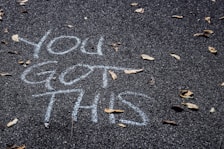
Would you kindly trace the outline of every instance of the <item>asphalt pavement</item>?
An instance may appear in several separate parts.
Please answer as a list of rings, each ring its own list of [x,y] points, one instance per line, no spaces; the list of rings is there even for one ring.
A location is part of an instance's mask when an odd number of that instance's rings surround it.
[[[101,148],[110,148],[117,149],[121,148],[180,149],[202,148],[207,149],[224,149],[224,97],[224,67],[224,48],[223,44],[224,22],[223,12],[224,4],[221,0],[172,0],[168,1],[164,0],[151,1],[145,0],[138,1],[126,0],[119,1],[113,0],[108,1],[98,0],[85,1],[41,0],[28,0],[8,1],[0,0],[0,112],[0,149],[25,149],[45,149],[56,148],[60,149]]]

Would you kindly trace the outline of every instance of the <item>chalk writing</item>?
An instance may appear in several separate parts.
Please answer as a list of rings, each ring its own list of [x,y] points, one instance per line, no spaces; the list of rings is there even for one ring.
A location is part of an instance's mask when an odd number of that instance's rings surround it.
[[[94,73],[101,73],[102,81],[96,83],[100,83],[103,89],[107,90],[109,81],[108,76],[109,70],[118,71],[131,70],[135,70],[132,68],[127,68],[114,66],[100,65],[93,65],[78,63],[68,67],[61,71],[63,72],[56,73],[57,69],[58,61],[52,61],[48,61],[39,63],[31,66],[26,69],[21,75],[21,80],[28,84],[32,85],[43,84],[47,91],[44,93],[35,94],[32,96],[36,98],[41,97],[50,97],[49,102],[47,106],[44,118],[45,127],[49,125],[50,120],[54,104],[58,101],[63,102],[57,99],[57,95],[66,95],[71,96],[75,94],[77,97],[73,107],[71,116],[73,121],[78,121],[78,114],[80,110],[91,110],[91,120],[94,124],[98,122],[98,111],[99,107],[98,104],[102,97],[103,93],[101,92],[96,92],[93,98],[88,100],[90,100],[93,102],[89,105],[83,105],[83,100],[87,100],[85,97],[86,91],[81,88],[75,88],[63,90],[64,89],[56,89],[57,87],[53,86],[52,80],[55,78],[58,78],[59,83],[65,86],[71,86],[88,78]],[[138,100],[153,100],[152,98],[144,94],[130,91],[125,91],[117,94],[116,96],[114,92],[110,92],[109,103],[108,107],[111,109],[116,109],[115,102],[118,102],[125,106],[130,110],[135,112],[138,117],[140,117],[141,121],[128,120],[124,118],[116,119],[116,115],[112,113],[108,115],[109,119],[108,119],[111,124],[118,122],[138,126],[143,126],[148,124],[149,120],[145,112],[144,112],[132,102],[128,100],[128,97]],[[46,49],[50,54],[59,55],[64,55],[76,50],[80,48],[80,50],[82,53],[94,56],[95,55],[103,56],[102,48],[104,40],[104,36],[101,36],[96,46],[96,51],[90,51],[86,49],[89,39],[90,38],[85,38],[83,41],[79,38],[75,36],[68,36],[63,35],[54,38],[46,45]],[[39,55],[44,43],[51,32],[51,30],[48,30],[38,43],[31,42],[21,37],[19,39],[26,44],[34,46],[33,53],[33,57],[37,59],[39,58]],[[72,47],[64,49],[55,49],[53,46],[62,40],[69,40],[73,43]],[[72,74],[77,72],[74,70],[81,70],[82,74],[71,79]]]
[[[102,50],[103,43],[104,39],[103,36],[101,36],[98,42],[97,47],[97,51],[95,52],[89,52],[86,50],[86,46],[89,39],[89,38],[84,39],[84,40],[85,41],[81,42],[81,39],[75,36],[69,36],[61,35],[63,36],[56,37],[50,41],[47,45],[47,51],[51,54],[59,55],[63,55],[73,51],[77,49],[80,45],[81,44],[80,51],[83,53],[90,55],[98,55],[102,56],[103,55]],[[45,34],[38,43],[31,42],[26,39],[19,37],[19,40],[27,44],[34,46],[34,52],[33,57],[37,59],[38,57],[39,59],[39,54],[43,44],[44,43],[51,32],[51,30],[45,33]],[[74,43],[74,38],[75,40],[75,45],[72,47],[66,50],[62,51],[53,49],[53,45],[63,39],[71,40],[72,43]],[[57,51],[59,52],[56,52]]]
[[[96,93],[95,97],[93,101],[92,105],[86,106],[81,106],[81,102],[82,102],[85,91],[82,89],[70,89],[68,90],[61,90],[43,93],[44,94],[37,94],[32,96],[35,97],[41,97],[45,96],[50,95],[50,101],[47,108],[44,121],[45,123],[49,123],[53,106],[56,100],[56,97],[54,97],[58,94],[61,94],[78,93],[78,97],[73,109],[72,115],[72,119],[75,121],[78,121],[78,115],[79,109],[90,109],[91,111],[91,121],[95,123],[99,122],[98,121],[97,109],[98,107],[98,102],[100,99],[100,93]],[[142,126],[147,125],[149,120],[145,113],[136,106],[130,102],[126,100],[125,100],[123,96],[127,95],[128,96],[132,96],[136,97],[139,96],[146,99],[153,99],[144,94],[127,91],[125,92],[123,92],[119,93],[116,99],[117,101],[121,101],[122,103],[126,105],[133,110],[141,117],[142,121],[143,122],[137,122],[130,120],[120,119],[119,121],[125,124],[129,124],[138,126]],[[113,109],[114,108],[115,96],[113,92],[112,91],[110,98],[109,108]],[[109,118],[110,123],[115,123],[115,115],[110,113]]]

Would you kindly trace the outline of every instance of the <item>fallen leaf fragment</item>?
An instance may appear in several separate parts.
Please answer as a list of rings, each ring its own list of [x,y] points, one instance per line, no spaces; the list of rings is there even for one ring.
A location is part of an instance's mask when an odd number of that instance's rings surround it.
[[[224,16],[223,16],[219,18],[219,20],[223,20],[224,18]]]
[[[114,42],[116,43],[112,43],[111,45],[113,49],[117,52],[119,49],[120,44],[121,46],[121,42]]]
[[[11,127],[17,123],[18,121],[18,119],[16,117],[14,120],[10,121],[7,125],[7,127]]]
[[[118,123],[118,126],[125,128],[127,127],[127,126],[121,123]]]
[[[210,30],[206,29],[208,30],[203,30],[204,34],[209,34],[207,35],[212,34],[215,32],[212,30]]]
[[[31,60],[28,60],[24,63],[27,65],[31,64]]]
[[[163,120],[163,124],[165,124],[176,125],[178,124],[174,121],[168,120]]]
[[[0,9],[0,21],[2,21],[4,14],[4,13],[3,9]]]
[[[187,108],[194,110],[198,110],[199,108],[196,104],[188,103],[184,103],[184,102],[180,104],[187,106]]]
[[[202,36],[206,37],[210,37],[208,36],[203,33],[196,33],[192,36],[197,37]]]
[[[180,60],[180,56],[176,54],[172,53],[169,55],[175,58],[175,59]]]
[[[223,82],[219,85],[224,86],[224,82]]]
[[[144,8],[139,8],[134,11],[134,12],[139,13],[144,13]]]
[[[211,21],[211,17],[205,17],[205,21],[207,21],[210,25]]]
[[[216,112],[215,111],[215,108],[213,107],[212,107],[209,112],[212,113]]]
[[[19,52],[17,51],[8,51],[9,54],[19,54]]]
[[[139,4],[135,2],[133,2],[129,5],[133,6],[137,6]]]
[[[28,2],[28,0],[17,0],[17,2],[21,5],[25,5],[26,2]]]
[[[193,94],[194,95],[192,91],[188,90],[180,90],[180,97],[187,99],[192,98],[193,98]]]
[[[74,28],[74,26],[69,24],[68,25],[64,25],[69,28]]]
[[[4,30],[4,33],[8,33],[8,31],[9,33],[8,28],[4,28],[3,32]]]
[[[27,147],[25,145],[19,146],[18,146],[14,144],[15,145],[11,145],[7,146],[7,148],[5,149],[25,149]]]
[[[49,128],[49,123],[47,122],[44,123],[45,128]]]
[[[19,60],[18,63],[19,64],[24,66],[25,67],[30,64],[31,64],[31,60],[23,61],[24,60]]]
[[[1,40],[1,43],[6,45],[7,44],[9,43],[5,40]]]
[[[217,54],[217,50],[213,47],[209,46],[208,49],[212,54]]]
[[[124,70],[124,73],[127,74],[135,74],[143,71],[145,69],[135,69],[133,70]]]
[[[110,109],[106,108],[105,107],[104,112],[111,114],[109,113],[123,113],[124,111],[125,110],[115,109]]]
[[[174,110],[177,112],[182,112],[184,109],[178,105],[175,105],[170,108]]]
[[[117,77],[116,73],[114,73],[114,72],[110,70],[108,71],[114,81],[115,79],[116,81]]]
[[[151,61],[155,60],[155,58],[150,56],[146,54],[141,54],[142,59]]]
[[[1,76],[13,76],[9,73],[5,72],[1,72],[0,75]]]
[[[177,15],[172,15],[172,18],[183,19],[183,16]]]
[[[19,38],[18,34],[14,34],[13,36],[12,34],[12,40],[16,42],[19,42]]]

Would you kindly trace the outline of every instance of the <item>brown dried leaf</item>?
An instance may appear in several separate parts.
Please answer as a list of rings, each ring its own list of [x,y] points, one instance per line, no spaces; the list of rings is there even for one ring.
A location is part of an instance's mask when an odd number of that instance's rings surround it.
[[[17,51],[8,51],[9,54],[19,54],[19,52]]]
[[[127,127],[127,126],[121,123],[118,123],[118,126],[125,128]]]
[[[180,90],[180,97],[187,99],[192,98],[193,98],[193,94],[194,95],[192,91],[188,90]]]
[[[155,60],[155,58],[150,56],[146,54],[141,54],[142,59],[151,61]]]
[[[209,46],[208,49],[211,53],[216,54],[217,54],[217,50],[213,47]]]
[[[19,42],[19,38],[18,34],[14,34],[12,37],[12,40],[16,42]]]
[[[206,29],[208,30],[203,30],[204,34],[213,34],[214,32],[215,31],[211,30]]]
[[[24,63],[27,65],[31,64],[31,60],[28,60]]]
[[[121,42],[114,42],[116,43],[112,43],[111,45],[113,49],[117,52],[119,49],[120,44],[121,46]]]
[[[0,22],[3,18],[2,17],[4,16],[4,12],[3,9],[0,9]]]
[[[224,16],[223,16],[218,19],[223,20],[224,18]]]
[[[12,76],[12,75],[6,72],[2,72],[1,71],[0,76]]]
[[[183,16],[177,15],[173,15],[172,18],[183,19]]]
[[[133,70],[124,70],[124,73],[127,74],[135,74],[143,71],[145,69],[135,69]]]
[[[23,65],[25,62],[23,60],[19,60],[18,63],[19,64]]]
[[[181,104],[186,106],[190,109],[194,110],[198,110],[199,108],[196,104],[188,103],[183,103],[185,102],[181,103]]]
[[[139,13],[144,13],[144,8],[139,8],[134,11],[134,12]]]
[[[117,77],[116,73],[114,73],[114,72],[110,70],[108,71],[114,81],[115,79],[116,81]]]
[[[202,36],[206,37],[210,37],[206,34],[202,33],[196,33],[192,36],[197,37]]]
[[[133,6],[137,6],[139,4],[137,2],[133,2],[129,5]]]
[[[165,124],[176,125],[178,124],[174,121],[168,120],[163,120],[163,124]]]
[[[173,53],[169,54],[176,59],[179,60],[180,60],[180,56]]]
[[[123,113],[124,111],[125,110],[116,109],[112,109],[106,108],[105,107],[104,112],[111,114],[109,113]]]
[[[25,5],[26,2],[28,2],[28,0],[17,0],[17,2],[21,5]]]
[[[7,127],[11,127],[17,123],[18,121],[18,119],[16,117],[14,120],[10,121],[7,125]]]
[[[207,21],[210,25],[211,21],[211,17],[205,17],[205,21]]]

